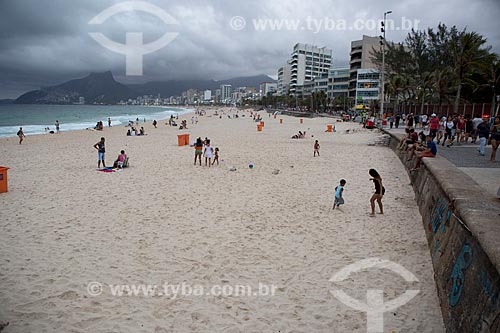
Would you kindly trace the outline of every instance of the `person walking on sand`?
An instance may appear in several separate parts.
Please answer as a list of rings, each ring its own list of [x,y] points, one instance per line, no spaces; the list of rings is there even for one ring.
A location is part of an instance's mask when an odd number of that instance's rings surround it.
[[[19,144],[22,144],[23,141],[25,136],[23,130],[21,126],[19,130],[17,133],[17,135],[19,138],[20,139]]]
[[[112,118],[108,117],[108,127],[111,127],[111,119]]]
[[[60,124],[58,120],[57,119],[55,123],[56,133],[59,134],[60,132]]]
[[[346,181],[345,179],[341,179],[340,181],[340,185],[338,185],[335,189],[335,197],[332,209],[333,211],[336,207],[340,207],[340,205],[344,204],[343,193],[344,187],[346,183]]]
[[[314,156],[315,158],[317,153],[318,157],[320,156],[319,150],[320,146],[318,140],[315,140],[314,149]]]
[[[194,165],[196,165],[197,158],[198,160],[199,158],[199,164],[201,167],[201,157],[203,153],[203,142],[201,138],[202,137],[198,137],[196,142],[195,145],[195,152]]]
[[[373,176],[370,180],[374,182],[375,188],[375,192],[372,196],[370,200],[371,208],[371,212],[370,216],[375,216],[375,201],[377,201],[380,210],[380,214],[383,214],[383,209],[382,200],[383,196],[385,193],[385,188],[384,188],[382,183],[382,179],[378,172],[374,169],[370,169],[369,172],[370,176]]]
[[[207,139],[205,145],[204,151],[205,159],[205,164],[207,167],[207,162],[209,167],[210,167],[212,158],[213,156],[213,149],[210,145],[210,141],[211,140]]]
[[[93,146],[97,151],[98,149],[98,168],[100,168],[101,160],[102,162],[103,168],[105,168],[105,138],[103,137],[100,138],[102,139]]]

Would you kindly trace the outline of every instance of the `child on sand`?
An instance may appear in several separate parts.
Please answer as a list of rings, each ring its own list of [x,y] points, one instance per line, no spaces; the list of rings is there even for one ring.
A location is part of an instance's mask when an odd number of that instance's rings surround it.
[[[211,140],[207,139],[205,145],[204,153],[205,157],[205,165],[210,167],[212,158],[213,156],[213,149],[210,145],[210,141]]]
[[[320,146],[318,140],[315,140],[314,149],[314,156],[315,158],[316,154],[319,156],[320,156],[319,151]]]
[[[338,185],[335,189],[335,197],[332,210],[333,209],[336,209],[335,208],[340,206],[340,205],[344,204],[344,200],[342,196],[345,184],[346,184],[346,180],[345,179],[341,179],[340,181],[340,185]]]
[[[214,158],[212,164],[213,165],[214,165],[216,161],[219,166],[219,148],[217,147],[216,146],[214,154]]]
[[[382,200],[383,196],[385,193],[385,188],[384,188],[382,183],[382,179],[378,172],[374,169],[369,169],[369,173],[373,178],[369,179],[374,182],[375,188],[375,192],[372,196],[370,200],[371,208],[371,212],[370,216],[375,216],[375,201],[377,201],[380,210],[380,214],[383,214],[383,207],[381,199]]]

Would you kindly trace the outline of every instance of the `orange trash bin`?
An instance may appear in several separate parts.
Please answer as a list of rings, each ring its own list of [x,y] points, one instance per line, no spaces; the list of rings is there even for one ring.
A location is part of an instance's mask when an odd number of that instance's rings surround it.
[[[301,117],[300,119],[300,124],[304,123],[303,122],[303,119]]]
[[[332,132],[333,128],[333,125],[327,125],[327,132]]]
[[[283,119],[281,117],[280,119],[280,124],[284,123],[283,122]]]
[[[178,135],[178,146],[182,146],[185,145],[185,138],[184,134],[180,134],[182,135]]]
[[[257,131],[260,132],[262,131],[262,126],[263,125],[259,124],[257,126]]]
[[[190,145],[189,138],[189,134],[184,134],[184,145],[188,145],[188,146]]]
[[[8,192],[8,182],[7,171],[9,168],[0,166],[0,193]]]

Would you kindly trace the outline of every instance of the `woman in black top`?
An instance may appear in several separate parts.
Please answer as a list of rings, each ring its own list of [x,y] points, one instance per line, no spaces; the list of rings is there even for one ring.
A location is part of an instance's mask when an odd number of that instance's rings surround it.
[[[370,200],[371,208],[371,216],[375,216],[375,201],[377,201],[380,210],[380,214],[383,214],[383,209],[382,200],[383,196],[385,193],[385,188],[384,188],[382,183],[382,179],[378,172],[374,169],[369,169],[369,173],[373,178],[369,179],[374,182],[375,188],[375,192],[372,196]]]

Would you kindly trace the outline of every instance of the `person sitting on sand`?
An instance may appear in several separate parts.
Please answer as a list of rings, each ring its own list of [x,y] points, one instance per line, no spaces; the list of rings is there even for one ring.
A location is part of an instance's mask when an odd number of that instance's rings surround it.
[[[194,165],[196,165],[197,158],[198,160],[199,158],[199,164],[201,167],[201,157],[203,153],[203,142],[201,138],[202,137],[198,137],[194,146],[195,148],[195,152]]]
[[[369,169],[369,173],[373,178],[369,179],[374,182],[375,187],[375,191],[370,200],[371,208],[371,212],[370,216],[374,216],[375,214],[375,201],[377,201],[380,210],[380,214],[383,214],[383,210],[382,199],[384,194],[385,196],[385,188],[382,183],[382,179],[378,172],[374,169]]]
[[[426,136],[427,148],[422,152],[417,155],[417,158],[416,163],[414,168],[409,171],[415,171],[419,169],[421,164],[422,159],[425,157],[435,157],[437,153],[437,146],[430,135]]]
[[[142,136],[146,135],[145,134],[145,132],[144,127],[141,127],[139,135]]]
[[[131,131],[129,128],[127,131],[127,135],[126,133],[127,136],[131,136]]]
[[[122,168],[123,166],[123,164],[127,157],[124,150],[121,150],[120,155],[118,155],[117,159],[114,161],[113,168]]]
[[[332,209],[336,209],[335,208],[340,206],[340,205],[344,204],[344,200],[342,196],[345,184],[346,184],[346,180],[345,179],[341,179],[340,181],[340,185],[338,185],[335,189],[335,197],[333,207]]]

